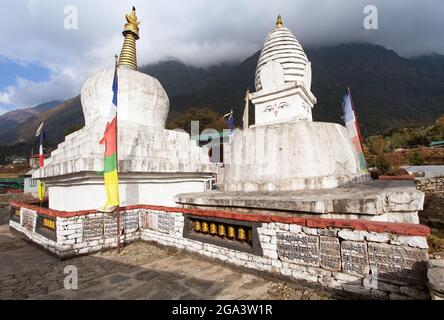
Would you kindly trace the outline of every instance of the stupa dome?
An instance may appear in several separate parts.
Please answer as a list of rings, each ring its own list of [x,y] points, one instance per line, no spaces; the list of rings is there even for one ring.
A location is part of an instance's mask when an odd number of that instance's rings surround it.
[[[146,74],[127,68],[118,67],[118,115],[119,121],[125,121],[136,124],[161,128],[165,128],[165,125],[169,109],[169,99],[164,89],[158,80]],[[85,119],[85,126],[101,118],[106,120],[110,115],[113,94],[112,87],[114,72],[114,68],[109,68],[98,72],[91,76],[85,83],[81,91],[81,99],[83,111]]]
[[[256,70],[255,81],[256,90],[258,91],[263,88],[261,81],[261,72],[267,62],[272,61],[279,63],[282,67],[284,72],[284,77],[285,83],[299,81],[305,82],[305,87],[310,91],[311,81],[311,67],[308,59],[302,47],[289,29],[282,26],[282,21],[279,17],[275,28],[266,37],[258,62]]]

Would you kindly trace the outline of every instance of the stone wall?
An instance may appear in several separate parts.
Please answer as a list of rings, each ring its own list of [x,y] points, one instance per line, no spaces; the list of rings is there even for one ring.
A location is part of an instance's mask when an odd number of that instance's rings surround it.
[[[429,260],[428,277],[428,286],[430,290],[431,300],[444,300],[444,260]]]
[[[417,189],[427,194],[427,195],[442,194],[444,193],[444,177],[437,177],[433,178],[418,178],[415,180],[417,187]]]
[[[301,279],[328,287],[374,298],[389,299],[403,299],[407,298],[424,299],[428,298],[426,285],[428,252],[426,238],[429,232],[427,227],[419,225],[352,220],[288,217],[181,208],[146,206],[123,207],[121,219],[122,223],[121,242],[127,242],[139,239],[185,250],[235,265],[294,279]],[[98,251],[116,246],[116,220],[110,215],[93,211],[75,212],[62,212],[19,203],[10,203],[13,208],[17,208],[20,217],[16,214],[10,221],[10,226],[23,233],[34,242],[61,257],[66,257]],[[214,242],[214,237],[208,234],[199,234],[193,239],[187,232],[191,219],[195,217],[212,221],[238,225],[247,225],[254,229],[254,250],[237,249],[234,245],[238,241],[222,237],[219,243]],[[37,220],[47,216],[55,221],[54,239],[39,233]],[[239,245],[246,247],[245,242]]]
[[[117,243],[116,233],[117,229],[116,225],[117,221],[115,217],[104,213],[92,213],[87,215],[83,215],[68,217],[52,217],[55,221],[54,239],[50,235],[52,230],[43,230],[46,232],[38,233],[37,217],[42,216],[36,210],[20,207],[20,222],[16,221],[10,220],[10,226],[17,231],[21,232],[34,242],[40,245],[47,250],[63,258],[89,253],[116,247]],[[134,241],[140,239],[139,226],[139,215],[137,210],[129,210],[121,213],[121,235],[120,239],[121,243]]]
[[[425,284],[428,258],[426,237],[372,232],[357,230],[347,230],[340,228],[312,228],[294,224],[274,222],[262,224],[258,229],[260,244],[263,252],[262,256],[246,253],[204,242],[188,239],[183,237],[184,215],[180,213],[172,213],[167,216],[171,219],[171,228],[159,230],[159,226],[153,223],[141,227],[141,239],[198,253],[208,257],[231,263],[238,266],[274,273],[291,278],[300,279],[321,284],[333,288],[382,299],[420,298],[424,299],[428,297]],[[153,210],[142,210],[141,215],[148,215],[141,220],[157,221],[152,216],[167,214],[163,211]]]

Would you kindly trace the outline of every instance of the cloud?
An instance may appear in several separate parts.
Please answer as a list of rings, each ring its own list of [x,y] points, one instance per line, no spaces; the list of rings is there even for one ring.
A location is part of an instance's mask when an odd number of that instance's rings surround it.
[[[121,33],[125,22],[124,15],[135,4],[141,21],[140,30],[141,38],[137,44],[139,64],[146,64],[173,57],[196,66],[205,66],[229,60],[240,61],[260,49],[266,35],[273,27],[277,14],[282,14],[285,25],[291,29],[303,46],[312,46],[354,41],[367,41],[384,45],[405,56],[417,55],[434,52],[444,53],[443,22],[444,2],[440,0],[419,1],[413,0],[374,0],[370,3],[378,8],[379,30],[370,31],[363,28],[364,8],[370,2],[366,0],[317,0],[315,6],[311,0],[290,1],[278,0],[233,0],[219,1],[197,0],[143,1],[95,0],[93,6],[89,0],[63,0],[57,1],[24,0],[1,3],[0,28],[9,31],[0,33],[0,55],[25,63],[30,61],[38,63],[52,72],[49,81],[39,83],[23,80],[11,81],[11,86],[0,92],[0,107],[26,107],[51,99],[64,99],[79,93],[82,84],[88,76],[99,69],[112,66],[115,53],[119,53],[123,39]],[[73,4],[78,10],[78,30],[68,30],[64,29],[64,7]]]

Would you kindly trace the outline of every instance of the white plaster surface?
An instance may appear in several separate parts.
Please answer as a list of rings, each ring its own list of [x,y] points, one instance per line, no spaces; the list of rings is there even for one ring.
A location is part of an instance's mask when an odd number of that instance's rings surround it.
[[[284,70],[285,82],[290,82],[301,81],[304,79],[305,69],[308,63],[308,59],[303,49],[290,30],[284,27],[285,28],[276,28],[269,33],[266,38],[260,55],[256,72],[256,91],[263,89],[261,73],[268,61],[275,61],[282,65]]]
[[[169,109],[169,100],[167,94],[158,80],[146,74],[125,68],[118,68],[118,119],[145,126],[152,126],[158,128],[164,128]],[[98,118],[107,118],[111,111],[113,91],[112,93],[112,87],[114,72],[114,68],[109,68],[98,72],[94,74],[87,80],[82,88],[81,95],[81,100],[86,127]]]
[[[120,179],[120,187],[121,205],[145,204],[174,205],[173,196],[179,192],[203,192],[208,181],[217,172],[218,166],[210,162],[207,148],[200,148],[185,131],[165,130],[165,123],[169,108],[168,97],[158,80],[145,74],[128,69],[118,68],[119,81],[118,102],[118,146],[119,172],[122,178],[127,174],[135,174],[126,177],[131,180]],[[98,143],[103,137],[107,122],[110,118],[112,95],[112,85],[114,68],[100,71],[88,79],[82,89],[82,103],[85,119],[85,127],[67,136],[46,161],[44,167],[35,171],[32,177],[44,180],[48,187],[50,208],[65,211],[72,211],[102,208],[105,202],[104,179],[96,173],[103,171],[105,146]]]
[[[203,192],[207,190],[209,176],[195,176],[193,177],[176,174],[175,176],[157,177],[153,176],[121,175],[119,183],[120,206],[138,205],[141,204],[167,206],[175,206],[174,197],[177,193],[190,192]],[[49,208],[64,211],[72,211],[96,209],[103,208],[105,204],[106,200],[105,190],[103,180],[92,175],[87,178],[77,175],[61,183],[59,178],[53,182],[50,180],[47,182],[49,186]]]
[[[255,122],[257,125],[299,120],[304,121],[312,121],[312,112],[311,110],[316,102],[316,97],[310,92],[312,75],[311,70],[311,65],[302,48],[289,29],[285,28],[276,28],[268,34],[259,58],[256,71],[256,92],[252,94],[252,101],[255,106]]]
[[[368,175],[363,175],[360,171],[357,157],[345,128],[339,124],[315,122],[288,122],[273,125],[253,126],[248,129],[238,131],[234,136],[230,144],[224,147],[224,179],[222,189],[226,191],[242,191],[246,192],[265,191],[284,191],[308,189],[321,189],[334,188],[352,182],[361,182],[369,179]]]

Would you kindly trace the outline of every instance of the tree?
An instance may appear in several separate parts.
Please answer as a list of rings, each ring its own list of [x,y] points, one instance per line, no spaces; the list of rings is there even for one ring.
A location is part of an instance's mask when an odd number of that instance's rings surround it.
[[[383,137],[379,135],[377,136],[371,136],[367,138],[366,142],[369,149],[369,152],[372,154],[377,155],[384,152],[385,147],[385,143]]]
[[[437,141],[444,140],[444,114],[437,119],[437,120],[434,126],[427,131],[427,137],[429,140],[430,141]]]
[[[199,129],[201,133],[205,129],[211,128],[216,130],[221,131],[227,127],[225,119],[223,119],[221,115],[214,111],[208,108],[192,108],[180,113],[174,114],[167,124],[167,129],[175,129],[179,128],[191,133],[191,121],[199,121]]]
[[[376,155],[375,164],[377,168],[380,172],[381,174],[385,174],[390,170],[391,166],[389,161],[385,153],[382,152]]]
[[[424,162],[424,160],[421,154],[417,151],[415,151],[410,157],[409,159],[411,164],[414,165],[422,165]]]

